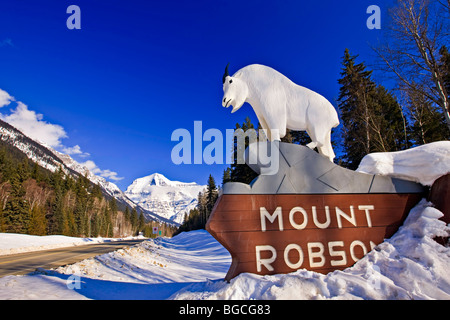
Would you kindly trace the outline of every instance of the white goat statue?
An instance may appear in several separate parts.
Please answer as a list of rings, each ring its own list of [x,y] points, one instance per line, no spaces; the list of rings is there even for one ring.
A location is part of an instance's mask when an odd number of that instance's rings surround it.
[[[317,147],[319,152],[333,162],[335,155],[331,143],[331,129],[339,124],[338,116],[334,107],[327,99],[315,92],[294,83],[284,75],[273,69],[264,65],[252,64],[241,69],[232,76],[228,75],[228,64],[223,75],[223,88],[224,94],[222,102],[223,107],[233,106],[232,113],[236,112],[245,102],[249,103],[252,107],[267,136],[270,141],[278,141],[286,135],[286,129],[306,131],[313,141],[306,146],[312,149]]]

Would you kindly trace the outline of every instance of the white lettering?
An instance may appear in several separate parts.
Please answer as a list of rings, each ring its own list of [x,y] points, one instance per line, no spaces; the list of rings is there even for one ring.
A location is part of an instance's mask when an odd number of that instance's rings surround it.
[[[291,244],[287,245],[284,251],[284,259],[287,266],[293,269],[297,269],[300,268],[303,263],[304,258],[303,256],[303,252],[300,246],[296,244]],[[299,255],[299,259],[296,263],[292,263],[289,258],[289,252],[292,250],[297,250],[297,251]]]
[[[266,230],[266,223],[265,218],[267,218],[268,219],[270,223],[274,223],[275,219],[278,218],[279,230],[279,231],[283,231],[282,209],[281,207],[277,207],[272,215],[263,207],[260,207],[261,231],[265,232]]]
[[[366,255],[367,253],[367,249],[363,242],[358,240],[356,240],[352,242],[350,246],[350,253],[351,257],[355,262],[359,260],[361,258],[357,258],[355,255],[354,250],[356,246],[360,246],[363,250],[363,255]]]
[[[274,269],[271,265],[276,259],[277,256],[275,248],[269,245],[261,245],[255,247],[256,251],[256,257],[257,271],[260,272],[262,271],[262,266],[263,266],[269,271],[273,271]],[[265,259],[261,259],[261,251],[271,251],[272,255],[270,258]]]
[[[342,228],[342,224],[341,217],[345,217],[344,218],[355,226],[357,226],[356,224],[356,220],[353,206],[350,206],[350,208],[351,216],[348,215],[343,211],[337,207],[335,208],[336,212],[336,216],[338,225],[338,228]]]
[[[360,210],[364,210],[366,215],[367,224],[370,229],[372,226],[372,224],[369,210],[374,210],[374,206],[372,205],[359,205],[358,208]]]
[[[327,206],[325,206],[326,223],[320,223],[317,218],[317,211],[315,206],[312,206],[312,212],[314,224],[319,228],[323,229],[327,228],[330,224],[331,223],[329,207]]]
[[[331,257],[335,257],[340,256],[342,260],[331,260],[330,263],[333,266],[343,266],[347,264],[346,254],[345,251],[336,251],[335,252],[334,247],[338,246],[341,247],[345,246],[343,241],[332,241],[328,243],[329,251]]]
[[[316,268],[324,266],[325,262],[325,258],[323,254],[324,252],[324,245],[320,242],[309,242],[307,245],[308,249],[309,263],[311,268]],[[320,251],[313,252],[313,248],[318,248],[319,250]],[[319,259],[319,261],[314,261],[315,258]]]
[[[290,211],[289,216],[289,220],[291,225],[296,229],[300,230],[305,228],[307,224],[308,220],[307,212],[301,207],[295,207]],[[297,224],[294,220],[294,215],[297,211],[298,212],[302,213],[303,217],[303,221],[302,224]]]

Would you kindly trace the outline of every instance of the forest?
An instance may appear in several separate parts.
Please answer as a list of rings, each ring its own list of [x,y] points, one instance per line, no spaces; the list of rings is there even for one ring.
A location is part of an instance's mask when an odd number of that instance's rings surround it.
[[[157,226],[162,235],[169,236],[173,233],[174,228],[154,221],[146,221],[143,214],[127,207],[119,209],[115,198],[108,199],[102,192],[100,187],[81,175],[77,176],[65,174],[62,169],[52,172],[41,167],[27,158],[21,151],[2,141],[0,145],[0,232],[21,233],[35,235],[52,235],[56,234],[81,237],[121,237],[137,235],[141,233],[147,237],[154,237],[153,228]]]

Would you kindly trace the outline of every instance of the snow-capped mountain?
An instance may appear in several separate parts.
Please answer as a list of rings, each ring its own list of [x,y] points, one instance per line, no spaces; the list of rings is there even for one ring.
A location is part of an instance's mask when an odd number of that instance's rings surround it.
[[[102,177],[96,175],[89,171],[87,168],[76,161],[68,155],[60,152],[47,145],[29,138],[17,129],[4,121],[0,120],[0,139],[5,142],[17,148],[26,154],[28,158],[37,163],[41,166],[53,172],[61,168],[66,174],[73,173],[82,175],[86,175],[89,180],[94,183],[99,185],[107,195],[114,197],[120,202],[125,203],[134,208],[136,204],[126,197],[124,193],[113,183],[107,181]]]
[[[205,190],[206,186],[198,184],[194,182],[189,183],[169,180],[163,174],[155,173],[148,176],[136,179],[125,191],[125,195],[133,201],[145,209],[174,222],[180,225],[183,221],[185,213],[189,213],[190,210],[196,207],[198,202],[197,198],[199,193]]]
[[[27,155],[27,157],[41,166],[53,172],[60,168],[67,174],[87,176],[90,181],[99,185],[103,193],[107,196],[116,198],[119,205],[137,209],[138,211],[142,211],[148,219],[171,224],[175,223],[142,208],[131,200],[113,183],[108,181],[102,177],[96,175],[89,171],[89,169],[76,161],[68,155],[57,151],[49,146],[34,140],[24,134],[19,130],[4,121],[0,120],[0,140],[18,149]]]

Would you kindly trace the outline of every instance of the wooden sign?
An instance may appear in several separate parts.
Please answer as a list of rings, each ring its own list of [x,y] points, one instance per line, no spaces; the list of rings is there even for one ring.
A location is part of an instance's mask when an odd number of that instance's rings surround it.
[[[385,239],[391,237],[403,222],[409,212],[424,196],[425,189],[420,184],[399,179],[357,172],[340,167],[307,147],[284,143],[272,146],[272,152],[279,156],[276,160],[279,169],[273,174],[264,174],[264,163],[247,163],[254,171],[261,174],[250,184],[233,182],[225,184],[205,227],[232,255],[232,264],[226,276],[227,281],[244,271],[263,275],[267,274],[288,273],[303,268],[323,273],[346,268],[352,265]]]
[[[346,268],[352,265],[383,240],[392,236],[403,222],[412,207],[420,201],[422,194],[313,194],[297,195],[250,195],[222,194],[217,203],[207,224],[207,229],[232,255],[232,264],[226,276],[227,281],[239,274],[245,272],[264,274],[288,273],[303,268],[322,273]]]
[[[441,177],[435,181],[431,188],[429,199],[435,206],[439,210],[445,215],[440,219],[449,224],[450,222],[450,173]]]

